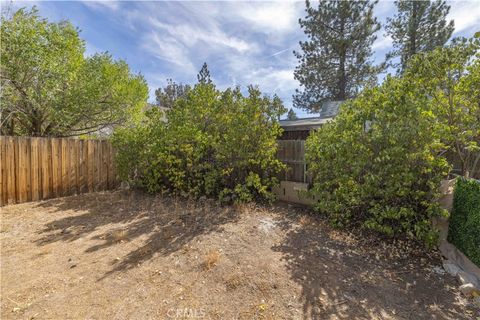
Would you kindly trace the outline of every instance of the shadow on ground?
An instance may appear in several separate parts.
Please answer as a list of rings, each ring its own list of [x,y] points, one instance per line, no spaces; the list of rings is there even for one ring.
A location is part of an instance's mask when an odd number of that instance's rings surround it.
[[[421,253],[406,252],[395,255],[394,246],[382,246],[379,239],[360,240],[354,236],[331,229],[325,222],[315,216],[306,215],[301,218],[292,216],[288,217],[280,224],[287,228],[287,234],[284,242],[272,248],[274,251],[281,252],[292,280],[300,285],[304,319],[348,319],[470,319],[476,311],[467,309],[458,299],[458,291],[453,289],[456,279],[447,275],[440,276],[432,271],[432,267],[441,263]]]
[[[112,273],[130,269],[150,259],[156,254],[168,255],[180,249],[198,236],[221,230],[223,224],[238,220],[239,212],[233,207],[221,207],[207,200],[203,202],[198,202],[172,197],[151,196],[140,192],[130,191],[120,191],[113,193],[98,193],[86,194],[79,197],[69,197],[67,201],[60,198],[39,203],[39,205],[51,211],[72,211],[70,216],[50,222],[39,232],[40,238],[35,242],[40,246],[59,241],[70,242],[92,234],[91,239],[103,242],[88,248],[85,252],[92,252],[105,249],[121,241],[131,241],[140,237],[144,238],[143,245],[128,253],[122,260],[112,263],[112,269],[102,279]],[[107,233],[97,233],[99,229],[105,230],[104,225],[113,225]]]
[[[479,312],[465,306],[465,300],[459,299],[455,279],[447,275],[439,275],[433,272],[433,267],[441,262],[425,254],[423,250],[398,250],[399,244],[387,244],[374,237],[363,237],[333,230],[316,216],[309,215],[307,211],[282,205],[265,209],[264,215],[276,221],[279,228],[272,243],[262,238],[270,236],[258,231],[258,217],[250,219],[254,225],[240,221],[242,213],[234,207],[222,207],[208,201],[190,201],[172,197],[150,196],[140,192],[119,191],[104,193],[96,193],[62,199],[56,199],[38,203],[47,212],[61,212],[63,217],[47,223],[39,232],[36,244],[41,246],[56,242],[69,242],[80,240],[79,244],[87,253],[106,252],[120,241],[125,243],[120,260],[112,262],[100,280],[114,273],[132,269],[158,255],[167,256],[180,250],[193,241],[213,232],[221,232],[225,224],[235,222],[244,223],[236,235],[229,234],[229,240],[238,241],[248,237],[249,241],[231,243],[231,255],[239,258],[235,268],[223,270],[228,274],[235,269],[238,274],[242,270],[258,276],[256,280],[268,278],[266,285],[283,297],[275,302],[282,304],[281,308],[298,310],[299,305],[304,319],[471,319]],[[267,272],[263,275],[256,261],[273,256],[277,274],[269,278]],[[241,297],[236,303],[244,304],[248,297],[258,298],[260,287],[256,287],[243,296],[234,294],[242,288],[232,289],[229,298]],[[218,289],[224,278],[217,269],[205,273],[213,287]],[[224,291],[212,291],[207,294],[206,288],[198,298],[216,299],[215,294],[223,295]],[[294,295],[294,303],[286,306]],[[252,277],[246,277],[244,281],[252,281]],[[283,264],[276,261],[281,256]],[[258,257],[260,251],[266,257]],[[227,255],[223,262],[229,261]]]

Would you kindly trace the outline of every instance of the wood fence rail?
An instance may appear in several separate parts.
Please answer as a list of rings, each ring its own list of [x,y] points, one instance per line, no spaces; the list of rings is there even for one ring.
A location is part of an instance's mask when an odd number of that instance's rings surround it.
[[[95,191],[105,190],[114,188],[117,184],[116,170],[114,164],[114,151],[109,141],[105,140],[85,140],[66,138],[45,138],[0,136],[0,205],[5,205],[65,196]]]

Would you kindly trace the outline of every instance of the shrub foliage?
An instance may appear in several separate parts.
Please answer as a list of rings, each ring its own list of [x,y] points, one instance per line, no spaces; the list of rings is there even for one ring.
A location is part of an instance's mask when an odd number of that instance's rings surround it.
[[[356,99],[348,102],[342,106],[342,110],[337,118],[309,136],[306,143],[306,155],[313,178],[313,191],[320,199],[316,206],[317,210],[328,215],[334,225],[341,226],[355,224],[393,236],[404,234],[430,241],[434,241],[434,234],[430,229],[430,217],[442,214],[440,207],[434,203],[441,178],[447,174],[449,167],[445,160],[436,156],[440,149],[430,101],[427,96],[418,91],[415,83],[402,79],[388,77],[381,87],[367,89]]]
[[[450,220],[448,237],[448,241],[455,245],[473,261],[476,265],[480,266],[480,182],[461,178],[457,180],[454,192],[453,210]]]
[[[199,83],[182,98],[177,100],[174,107],[166,112],[166,121],[157,109],[150,110],[143,124],[133,129],[119,130],[115,135],[113,141],[118,151],[117,160],[121,177],[151,192],[169,191],[196,196],[216,197],[223,201],[239,201],[268,200],[272,199],[271,187],[276,183],[276,175],[284,167],[276,157],[277,145],[276,140],[281,131],[277,118],[286,111],[278,98],[271,99],[262,95],[258,89],[249,86],[247,97],[237,88],[218,91],[212,83]]]
[[[455,39],[453,45],[443,48],[439,48],[431,52],[417,55],[412,60],[404,76],[414,83],[429,96],[434,103],[432,110],[436,118],[437,127],[443,144],[450,160],[463,176],[468,177],[480,173],[480,58],[480,37],[469,39]]]
[[[478,102],[478,94],[480,65],[478,61],[479,39],[456,40],[453,45],[415,56],[401,77],[388,77],[380,87],[366,89],[359,97],[344,104],[338,117],[311,135],[306,142],[306,156],[313,179],[313,193],[320,197],[315,209],[328,215],[336,226],[355,224],[393,236],[404,234],[433,243],[436,237],[431,227],[431,218],[444,212],[436,202],[441,179],[447,175],[451,169],[445,155],[453,153],[462,165],[462,171],[467,177],[470,172],[475,172],[480,158],[479,140],[480,106]]]

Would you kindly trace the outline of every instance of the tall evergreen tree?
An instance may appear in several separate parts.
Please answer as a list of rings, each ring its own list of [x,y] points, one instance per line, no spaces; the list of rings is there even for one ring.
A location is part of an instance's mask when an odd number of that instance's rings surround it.
[[[449,13],[450,7],[444,0],[427,1],[397,0],[395,4],[398,10],[397,14],[392,18],[387,18],[386,34],[393,39],[394,50],[387,54],[387,61],[396,57],[400,57],[400,62],[392,65],[398,68],[399,73],[403,71],[411,57],[417,53],[432,50],[437,47],[443,46],[451,36],[454,30],[454,21],[447,22],[446,17]]]
[[[306,17],[298,21],[309,39],[304,42],[300,42],[301,52],[294,52],[299,62],[294,72],[295,77],[304,88],[303,91],[297,90],[294,96],[294,106],[313,112],[319,111],[322,102],[326,100],[343,100],[354,97],[361,88],[369,81],[374,81],[379,68],[373,66],[371,46],[376,39],[375,33],[381,28],[373,14],[373,9],[378,1],[320,1],[316,9],[306,0]]]
[[[205,62],[202,67],[197,76],[198,82],[200,83],[207,84],[211,84],[212,82],[208,68],[207,63]]]
[[[298,118],[295,112],[292,108],[290,108],[287,114],[287,120],[294,120],[298,119]]]
[[[171,79],[167,79],[167,85],[163,88],[159,88],[155,90],[156,101],[158,105],[168,108],[173,108],[175,101],[186,96],[186,95],[191,88],[189,84],[176,83]]]

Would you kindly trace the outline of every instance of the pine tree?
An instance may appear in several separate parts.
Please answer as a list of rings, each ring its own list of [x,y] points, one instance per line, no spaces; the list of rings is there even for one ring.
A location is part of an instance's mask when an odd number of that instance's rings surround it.
[[[292,108],[290,108],[287,114],[287,120],[294,120],[298,119],[298,118],[295,112]]]
[[[157,105],[167,108],[172,108],[174,105],[176,100],[185,97],[188,92],[191,88],[189,85],[175,82],[171,79],[167,79],[167,85],[163,88],[159,88],[155,90],[155,93]]]
[[[379,68],[373,66],[371,46],[376,39],[375,33],[381,28],[373,14],[373,9],[378,1],[320,1],[317,9],[313,8],[308,0],[306,0],[306,17],[298,21],[309,39],[304,42],[300,42],[301,52],[294,52],[299,62],[294,73],[295,77],[304,88],[303,92],[296,90],[294,97],[294,105],[299,108],[313,112],[319,111],[322,102],[326,100],[344,100],[354,97],[365,84],[371,81],[375,81]]]
[[[211,84],[212,82],[208,68],[207,63],[205,62],[202,67],[197,76],[198,82],[204,84]]]
[[[426,1],[396,0],[395,4],[398,10],[397,14],[392,18],[387,18],[386,34],[392,38],[393,42],[394,50],[387,54],[387,60],[391,61],[394,57],[399,57],[401,62],[391,65],[397,67],[399,72],[403,71],[411,57],[416,53],[433,50],[434,48],[443,46],[451,36],[454,30],[454,24],[453,20],[447,23],[446,17],[449,13],[450,7],[444,0]]]

